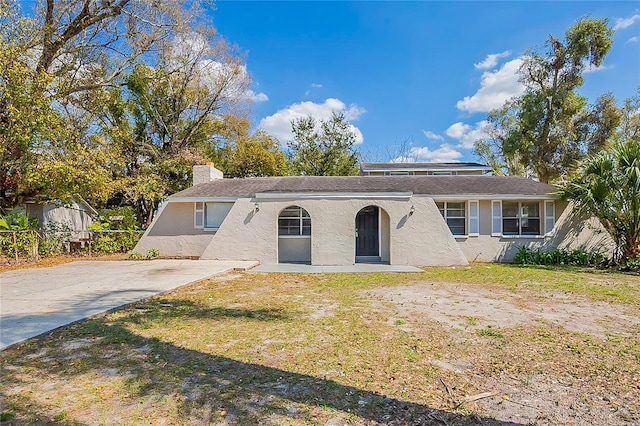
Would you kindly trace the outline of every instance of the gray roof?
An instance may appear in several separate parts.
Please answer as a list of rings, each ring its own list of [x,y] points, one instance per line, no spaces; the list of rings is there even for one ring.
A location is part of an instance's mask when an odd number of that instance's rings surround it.
[[[472,162],[442,162],[440,163],[361,163],[360,168],[363,170],[395,170],[402,169],[400,170],[423,169],[472,169],[491,170],[491,168],[483,164]]]
[[[410,192],[417,195],[503,195],[543,196],[554,192],[554,187],[522,177],[512,177],[477,175],[475,176],[360,176],[338,177],[305,176],[269,177],[238,179],[221,179],[197,185],[172,195],[171,199],[179,198],[238,197],[253,197],[258,193],[371,193]]]

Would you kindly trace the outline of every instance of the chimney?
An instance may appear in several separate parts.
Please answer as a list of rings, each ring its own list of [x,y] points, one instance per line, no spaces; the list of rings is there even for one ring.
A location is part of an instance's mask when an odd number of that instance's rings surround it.
[[[223,172],[214,167],[213,163],[208,163],[205,165],[195,165],[193,168],[193,186],[203,183],[210,182],[217,179],[223,179]]]

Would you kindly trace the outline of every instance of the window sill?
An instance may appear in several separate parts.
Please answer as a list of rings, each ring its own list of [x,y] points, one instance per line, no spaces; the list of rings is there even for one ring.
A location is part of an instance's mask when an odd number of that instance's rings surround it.
[[[311,235],[279,235],[278,238],[289,239],[310,239],[311,237]]]
[[[217,232],[219,229],[219,227],[215,228],[204,228],[202,229],[206,232]]]
[[[543,239],[547,237],[546,235],[498,235],[499,238],[506,239]]]

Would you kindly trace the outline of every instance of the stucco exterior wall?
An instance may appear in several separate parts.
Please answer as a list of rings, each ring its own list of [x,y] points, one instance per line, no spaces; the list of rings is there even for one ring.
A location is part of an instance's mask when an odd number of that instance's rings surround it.
[[[174,257],[194,257],[199,258],[214,237],[214,232],[204,235],[151,236],[147,234],[143,235],[134,248],[133,251],[144,254],[150,249],[157,249],[161,256]]]
[[[208,259],[233,260],[257,260],[263,263],[275,263],[279,261],[307,261],[310,257],[312,265],[347,265],[355,263],[355,218],[359,210],[371,204],[380,208],[380,256],[382,261],[397,264],[424,266],[466,265],[468,261],[511,261],[520,247],[526,246],[532,249],[551,250],[555,248],[597,250],[610,254],[613,247],[611,239],[596,219],[576,218],[571,206],[564,202],[556,201],[556,223],[552,233],[541,237],[492,236],[491,200],[481,200],[479,206],[479,237],[453,237],[432,198],[424,196],[414,196],[409,198],[381,199],[326,198],[316,199],[267,199],[243,198],[236,201],[216,233],[193,228],[193,203],[169,203],[139,242],[135,250],[143,253],[152,248],[158,249],[163,256],[193,256]],[[303,207],[311,217],[311,238],[278,238],[278,216],[283,209],[290,206]],[[414,206],[414,214],[409,216],[410,206]],[[256,212],[255,203],[260,206]]]
[[[315,265],[347,265],[355,263],[355,218],[358,211],[367,206],[374,205],[381,208],[381,225],[382,259],[388,258],[390,264],[425,265],[467,265],[466,258],[451,235],[433,200],[426,197],[414,197],[409,200],[385,199],[333,199],[271,200],[240,199],[236,202],[211,242],[202,255],[203,259],[240,260],[251,259],[266,263],[278,263],[277,217],[284,208],[295,205],[306,209],[311,218],[311,263]],[[411,205],[415,206],[415,212],[412,216],[408,215]],[[254,208],[256,200],[260,207],[257,213]]]
[[[162,256],[200,257],[216,233],[194,228],[194,202],[178,203],[171,202],[166,204],[160,213],[143,235],[133,250],[144,254],[150,249],[157,249]]]
[[[597,251],[610,254],[614,248],[613,241],[596,218],[581,218],[576,216],[573,207],[565,202],[557,201],[555,211],[556,221],[553,231],[548,235],[537,237],[530,237],[508,236],[498,237],[491,236],[492,227],[491,208],[491,202],[482,200],[480,204],[480,235],[476,237],[461,238],[457,239],[461,249],[469,261],[492,262],[511,262],[520,248],[525,246],[533,250],[539,249],[545,251],[557,249],[580,249],[588,251]]]
[[[464,265],[468,264],[467,260],[442,217],[433,199],[429,197],[413,196],[409,205],[413,205],[415,209],[413,215],[409,216],[409,209],[406,208],[397,212],[397,216],[391,215],[391,264],[404,264],[422,266],[437,266]]]
[[[380,209],[379,213],[380,215],[380,243],[381,251],[380,256],[382,262],[390,262],[390,219],[388,214],[384,209]]]
[[[161,212],[154,221],[148,231],[145,235],[154,236],[169,236],[192,235],[206,235],[213,234],[212,231],[206,231],[194,228],[194,202],[188,202],[183,203],[179,202],[170,202],[165,205]]]

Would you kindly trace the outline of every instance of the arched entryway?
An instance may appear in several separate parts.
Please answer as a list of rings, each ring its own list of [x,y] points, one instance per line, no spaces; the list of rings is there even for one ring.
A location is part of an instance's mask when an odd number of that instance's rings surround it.
[[[300,263],[311,264],[311,218],[308,212],[304,209],[298,206],[290,206],[283,209],[278,216],[278,259],[279,263]]]
[[[377,206],[371,205],[363,208],[357,213],[355,220],[355,260],[357,263],[366,262],[389,262],[389,216],[384,210]]]

